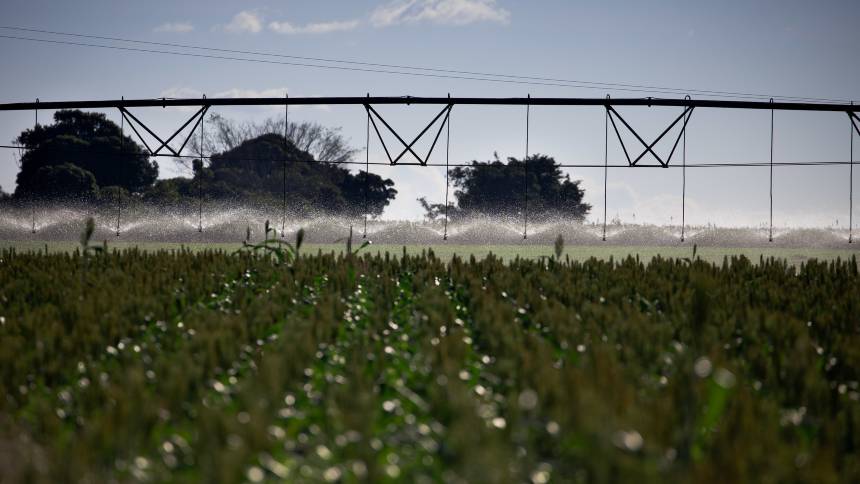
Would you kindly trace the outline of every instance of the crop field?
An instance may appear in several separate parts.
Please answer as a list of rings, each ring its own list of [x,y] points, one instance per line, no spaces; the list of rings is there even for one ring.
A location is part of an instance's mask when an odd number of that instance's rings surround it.
[[[527,244],[520,245],[508,244],[474,244],[426,243],[422,244],[374,244],[365,248],[364,253],[400,256],[405,246],[408,255],[418,255],[431,249],[438,258],[448,261],[456,255],[462,258],[476,257],[480,259],[491,254],[505,261],[510,261],[516,258],[535,259],[552,256],[554,252],[553,245]],[[720,247],[706,246],[697,248],[696,256],[704,261],[721,264],[724,258],[743,256],[758,264],[763,259],[778,258],[795,266],[812,259],[827,261],[839,259],[849,259],[860,254],[860,246],[850,246],[840,249],[815,247],[811,248],[781,247]],[[582,262],[591,258],[620,260],[630,256],[646,260],[659,256],[666,258],[692,257],[692,244],[670,246],[624,245],[569,245],[563,249],[563,257]],[[221,250],[232,252],[242,247],[242,243],[194,243],[127,241],[107,240],[108,249],[139,249],[144,251],[173,250],[187,249],[196,252],[207,250]],[[61,252],[72,252],[80,247],[76,241],[0,240],[0,249],[15,249],[20,252],[33,251],[46,253]],[[344,244],[327,244],[311,243],[305,245],[305,253],[343,253]]]
[[[321,253],[310,247],[301,257],[281,259],[258,254],[207,250],[25,251],[0,249],[0,482],[860,482],[860,276],[854,255],[828,261],[731,258],[713,263],[688,254],[672,258],[506,258],[425,254]]]

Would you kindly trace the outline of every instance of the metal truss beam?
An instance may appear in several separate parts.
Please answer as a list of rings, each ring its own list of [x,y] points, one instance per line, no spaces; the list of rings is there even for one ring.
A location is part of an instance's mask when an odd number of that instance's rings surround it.
[[[412,154],[421,166],[426,166],[444,128],[448,122],[453,104],[449,104],[442,109],[423,129],[408,145],[406,142],[397,132],[370,104],[365,104],[364,106],[376,134],[388,158],[391,165],[396,165],[399,160],[408,152]],[[444,117],[435,136],[426,156],[423,158],[414,151],[413,147],[423,136],[444,114]],[[400,153],[397,157],[392,158],[387,145],[384,140],[376,123],[377,119],[388,129],[405,148]]]
[[[685,108],[681,115],[676,118],[652,143],[648,144],[622,116],[611,106],[607,106],[606,109],[615,132],[624,153],[631,167],[635,166],[646,154],[650,152],[663,168],[667,168],[672,157],[681,139],[685,132],[688,122],[694,108],[690,107]],[[656,144],[682,119],[684,120],[680,131],[676,139],[668,156],[664,161],[653,149]],[[645,148],[633,161],[631,158],[615,121],[616,116],[623,124]]]
[[[860,112],[860,106],[847,103],[819,103],[738,101],[706,99],[630,98],[548,98],[526,97],[500,98],[452,97],[329,97],[253,98],[161,99],[66,101],[13,103],[0,104],[0,111],[13,111],[43,109],[53,110],[64,109],[99,109],[114,108],[204,106],[272,106],[295,105],[408,105],[413,104],[458,105],[563,106],[621,106],[718,108],[739,109],[840,112],[855,113]]]
[[[849,112],[847,113],[856,132],[860,135],[860,126],[858,126],[858,123],[860,123],[860,116],[853,112]]]
[[[174,156],[179,157],[195,131],[202,121],[209,108],[209,105],[204,105],[168,138],[164,141],[144,123],[124,107],[118,108],[122,116],[129,124],[134,132],[152,156],[159,155],[163,149],[167,150]],[[169,145],[187,126],[196,120],[194,126],[188,133],[180,148],[176,150]],[[157,141],[161,144],[156,150],[152,149],[138,130],[138,125]]]

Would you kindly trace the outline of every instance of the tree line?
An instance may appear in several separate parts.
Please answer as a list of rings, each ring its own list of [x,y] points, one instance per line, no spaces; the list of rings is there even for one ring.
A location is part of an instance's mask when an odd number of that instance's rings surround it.
[[[103,114],[65,109],[54,114],[53,123],[23,130],[14,142],[22,147],[15,191],[9,196],[0,189],[0,199],[7,203],[23,203],[35,201],[59,201],[67,203],[112,203],[119,197],[128,197],[141,203],[166,206],[187,203],[199,199],[256,204],[286,203],[298,213],[353,215],[380,215],[398,193],[391,179],[362,171],[352,172],[342,166],[358,153],[338,130],[313,123],[286,123],[286,119],[268,119],[258,123],[233,121],[216,114],[207,116],[205,136],[191,136],[188,152],[209,154],[209,156],[174,158],[178,165],[186,168],[189,176],[159,179],[159,166],[149,153]],[[478,215],[513,216],[520,214],[527,196],[530,216],[583,219],[590,209],[579,182],[564,174],[554,158],[543,155],[530,156],[527,161],[510,157],[503,163],[496,154],[493,160],[485,162],[473,161],[468,166],[454,168],[450,172],[456,203],[449,203],[446,214],[453,219]],[[436,220],[445,215],[446,205],[420,198],[427,219]]]

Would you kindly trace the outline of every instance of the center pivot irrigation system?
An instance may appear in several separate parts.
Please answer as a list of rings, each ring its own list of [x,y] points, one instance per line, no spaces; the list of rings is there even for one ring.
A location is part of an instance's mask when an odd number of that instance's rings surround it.
[[[710,99],[619,98],[521,98],[431,97],[362,97],[327,97],[239,98],[157,99],[39,102],[0,104],[0,111],[35,111],[38,126],[38,110],[89,109],[119,109],[122,129],[126,121],[152,156],[209,159],[202,151],[194,155],[183,155],[183,150],[199,127],[202,142],[205,115],[212,106],[284,106],[287,122],[290,105],[348,105],[363,106],[367,114],[367,130],[366,158],[364,162],[342,161],[338,164],[363,164],[368,174],[370,165],[446,166],[444,236],[447,240],[448,176],[450,166],[470,166],[449,163],[451,111],[455,105],[504,106],[525,106],[525,154],[522,201],[523,239],[528,237],[528,190],[529,122],[531,106],[600,106],[606,110],[604,164],[561,164],[564,168],[604,168],[604,199],[603,240],[606,240],[608,168],[682,167],[682,205],[681,242],[685,236],[686,167],[737,167],[770,166],[770,216],[769,241],[773,242],[773,166],[798,166],[849,165],[849,243],[853,243],[853,141],[855,132],[860,136],[860,117],[854,104],[793,102],[716,100]],[[686,127],[695,108],[767,110],[771,113],[770,136],[770,162],[686,164]],[[850,159],[844,162],[773,162],[774,111],[842,112],[848,116],[850,123]],[[374,105],[440,105],[443,109],[408,143],[375,109]],[[677,107],[683,111],[653,141],[648,142],[629,124],[616,108],[622,107]],[[145,107],[199,107],[197,111],[169,137],[162,139],[128,109]],[[609,129],[610,123],[627,160],[626,164],[608,164]],[[389,159],[388,163],[371,163],[369,157],[371,126]],[[668,155],[663,159],[653,147],[680,123],[680,130]],[[430,159],[443,131],[447,129],[445,163],[430,163]],[[619,124],[634,136],[643,149],[634,158],[622,138]],[[433,141],[426,155],[422,157],[413,148],[438,123]],[[394,155],[382,135],[380,126],[392,134],[403,147]],[[177,150],[170,145],[191,123],[195,123]],[[284,159],[284,186],[282,234],[286,219],[286,163]],[[365,175],[364,238],[367,234],[368,201]],[[682,156],[681,164],[669,164],[680,143]],[[159,145],[155,149],[147,143],[138,128],[149,134]],[[656,159],[657,165],[639,164],[648,153]],[[202,191],[200,197],[198,230],[202,232]],[[120,201],[118,200],[117,231],[119,236]],[[289,123],[285,122],[285,143]],[[20,149],[24,146],[1,146]]]

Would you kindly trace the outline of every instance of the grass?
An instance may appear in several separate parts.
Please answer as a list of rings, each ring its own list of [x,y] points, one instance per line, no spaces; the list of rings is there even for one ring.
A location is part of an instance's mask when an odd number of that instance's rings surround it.
[[[751,261],[738,257],[725,267],[693,259],[549,261],[449,257],[308,254],[276,266],[272,257],[211,251],[18,252],[0,251],[0,482],[715,482],[860,482],[857,436],[860,432],[860,277],[856,260],[791,266],[786,260]]]
[[[823,260],[850,259],[852,255],[860,255],[860,244],[845,249],[795,248],[773,248],[699,247],[696,253],[703,261],[721,264],[723,258],[742,255],[755,262],[772,257],[786,261],[792,265],[798,265],[812,259]],[[440,243],[427,245],[406,245],[406,252],[410,255],[417,255],[431,248],[437,257],[448,260],[453,256],[483,258],[491,253],[504,260],[509,261],[517,257],[529,259],[553,256],[554,246],[548,245],[462,245]],[[631,255],[647,262],[657,256],[668,258],[679,258],[690,257],[692,252],[690,247],[620,246],[574,246],[566,245],[562,256],[577,261],[584,261],[592,257],[602,260],[619,260]],[[189,243],[133,242],[117,241],[108,239],[108,248],[122,249],[135,247],[145,251],[188,249],[192,251],[208,250],[222,250],[231,252],[243,246],[239,243]],[[37,241],[0,241],[0,249],[13,247],[20,251],[71,252],[80,247],[77,242]],[[307,243],[302,246],[305,253],[329,252],[342,253],[346,244],[319,244]],[[379,244],[367,247],[362,252],[383,255],[387,253],[394,256],[402,255],[404,246]]]

